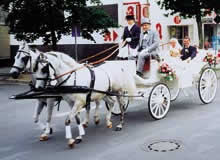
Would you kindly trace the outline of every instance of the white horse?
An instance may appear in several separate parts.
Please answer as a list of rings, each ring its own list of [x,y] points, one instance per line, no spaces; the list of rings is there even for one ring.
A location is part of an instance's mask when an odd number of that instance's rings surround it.
[[[50,124],[51,122],[53,108],[56,101],[57,100],[53,98],[47,99],[41,98],[43,99],[38,99],[33,117],[34,117],[34,122],[39,124],[44,131],[42,135],[41,133],[40,140],[43,141],[48,140],[49,133],[50,134],[52,134],[52,129]],[[11,72],[13,78],[18,78],[21,72],[25,70],[30,69],[32,73],[33,63],[34,62],[35,62],[40,53],[38,50],[32,50],[26,43],[22,43],[24,44],[20,45],[18,50],[16,54],[14,63],[10,71],[10,74]],[[39,117],[45,105],[47,106],[47,121],[46,126],[39,122]],[[35,81],[34,78],[33,81]]]
[[[52,117],[53,109],[57,100],[58,99],[52,98],[41,98],[43,99],[38,99],[35,109],[34,116],[34,122],[39,124],[44,131],[41,135],[40,138],[41,141],[45,141],[49,139],[49,134],[52,134],[53,131],[51,127],[51,121]],[[12,68],[9,73],[11,73],[13,78],[18,78],[18,77],[22,71],[29,69],[32,71],[33,65],[40,53],[40,51],[36,50],[35,51],[30,48],[26,43],[22,43],[24,44],[20,45],[15,57],[15,61]],[[60,57],[60,60],[66,60],[69,62],[68,65],[73,68],[74,63],[71,63],[71,60],[74,61],[71,57],[63,53],[57,52],[48,52],[43,54],[49,54],[51,53]],[[47,106],[47,115],[46,126],[39,122],[39,117],[45,105]],[[97,126],[100,122],[100,118],[98,112],[100,104],[100,102],[99,101],[95,101],[96,105],[95,112],[94,121]],[[89,122],[89,112],[87,115],[87,119],[85,119],[84,126],[87,127]],[[34,75],[32,79],[34,82],[35,80]]]
[[[56,80],[63,86],[74,86],[74,84],[77,86],[85,86],[90,87],[92,76],[91,72],[93,72],[95,76],[94,89],[108,92],[110,90],[120,95],[126,92],[131,96],[135,94],[136,90],[136,86],[135,81],[132,75],[131,75],[122,68],[116,68],[115,69],[113,65],[111,71],[108,69],[104,71],[103,66],[94,68],[92,68],[92,71],[88,68],[83,66],[83,64],[79,64],[75,62],[74,66],[79,69],[72,74],[62,75],[64,76],[58,76],[73,70],[68,64],[64,62],[59,60],[58,57],[51,55],[47,54],[47,55],[40,54],[39,58],[36,62],[34,69],[37,78],[35,88],[43,88],[46,84],[49,79],[48,77],[60,77]],[[68,146],[73,147],[75,143],[78,143],[82,141],[82,137],[85,133],[84,129],[80,120],[79,114],[81,110],[87,103],[87,93],[83,93],[73,94],[61,94],[64,100],[71,106],[73,106],[71,111],[69,115],[67,116],[65,126],[66,124],[66,137],[68,140]],[[101,100],[102,99],[106,101],[110,105],[110,109],[107,115],[107,126],[108,124],[112,125],[111,120],[111,110],[114,104],[113,99],[105,94],[96,92],[92,92],[91,97],[91,101]],[[122,112],[119,125],[117,125],[116,130],[121,130],[124,122],[124,115],[123,106],[124,104],[123,97],[117,96],[118,101]],[[79,131],[79,135],[76,140],[72,138],[72,134],[70,124],[73,118],[75,117],[78,127]]]

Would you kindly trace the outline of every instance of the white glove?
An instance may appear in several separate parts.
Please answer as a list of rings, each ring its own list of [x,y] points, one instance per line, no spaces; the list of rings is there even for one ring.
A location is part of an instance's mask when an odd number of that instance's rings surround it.
[[[131,38],[126,38],[127,43],[128,42],[131,42]]]

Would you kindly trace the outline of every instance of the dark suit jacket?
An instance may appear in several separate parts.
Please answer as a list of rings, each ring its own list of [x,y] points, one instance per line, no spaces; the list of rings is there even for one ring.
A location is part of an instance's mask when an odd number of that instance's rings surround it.
[[[134,25],[129,32],[128,27],[125,27],[122,39],[125,40],[127,38],[131,38],[131,42],[129,42],[127,43],[131,46],[130,47],[134,49],[138,46],[140,37],[140,31],[141,33],[140,27],[138,27],[135,23]]]
[[[181,57],[179,57],[183,60],[185,60],[189,58],[190,56],[192,60],[196,55],[197,51],[197,49],[195,47],[191,46],[188,47],[190,48],[186,48],[184,47],[181,51]]]

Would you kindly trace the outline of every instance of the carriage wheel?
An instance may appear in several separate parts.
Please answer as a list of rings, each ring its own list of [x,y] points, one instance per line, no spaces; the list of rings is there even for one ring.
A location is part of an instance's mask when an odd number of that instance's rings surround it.
[[[200,100],[205,104],[207,104],[213,101],[215,97],[217,89],[217,77],[215,71],[211,68],[208,68],[204,69],[200,76],[199,81],[198,89]]]
[[[148,107],[150,114],[154,119],[158,120],[164,118],[167,114],[169,110],[170,106],[170,100],[171,98],[169,89],[166,84],[160,83],[156,85],[155,85],[151,91],[149,96],[148,103]]]
[[[171,99],[171,101],[175,101],[179,95],[181,89],[177,87],[178,88],[174,88],[170,89]]]
[[[115,104],[114,105],[112,110],[112,114],[116,116],[121,115],[121,112],[118,101],[116,100]],[[124,100],[125,101],[124,110],[125,112],[127,109],[129,104],[129,100],[128,97],[125,97]],[[108,103],[105,102],[107,108],[109,111],[109,107]]]

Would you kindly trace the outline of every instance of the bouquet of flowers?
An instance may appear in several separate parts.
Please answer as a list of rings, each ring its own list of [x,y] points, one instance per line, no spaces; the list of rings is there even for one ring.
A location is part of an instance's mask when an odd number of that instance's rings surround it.
[[[213,54],[208,52],[206,56],[204,57],[203,62],[207,62],[211,67],[212,65],[216,66],[217,63],[218,65],[219,61],[219,57],[214,56]]]
[[[163,74],[164,79],[168,81],[172,81],[172,80],[176,79],[176,74],[174,70],[166,63],[162,63],[159,68],[159,72],[162,76]]]

